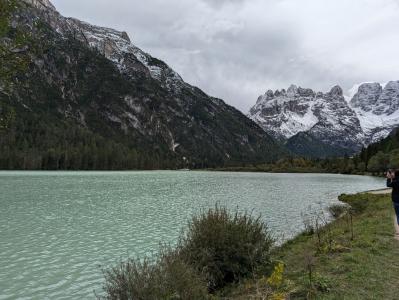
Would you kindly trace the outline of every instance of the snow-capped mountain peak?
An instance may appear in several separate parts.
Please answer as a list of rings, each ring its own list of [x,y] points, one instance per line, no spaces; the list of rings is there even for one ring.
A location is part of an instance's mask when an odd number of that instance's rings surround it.
[[[385,84],[375,83],[364,83],[359,85],[357,91],[353,96],[349,103],[350,107],[354,110],[358,117],[362,129],[365,135],[365,145],[379,140],[386,137],[391,131],[399,125],[399,81],[391,81]]]
[[[311,89],[298,87],[291,85],[288,89],[274,92],[269,91],[264,95],[259,98],[257,103],[250,111],[249,116],[262,127],[266,131],[270,133],[276,138],[280,140],[286,140],[296,135],[301,132],[313,132],[323,140],[326,138],[322,128],[329,130],[335,140],[333,143],[339,143],[351,146],[359,142],[348,140],[346,137],[338,138],[339,136],[332,131],[332,128],[345,127],[348,122],[340,120],[339,116],[343,114],[347,115],[351,120],[350,125],[356,122],[356,117],[353,111],[347,107],[341,87],[335,86],[327,93],[315,92]],[[361,133],[353,127],[355,138]]]
[[[96,49],[115,64],[121,72],[129,76],[134,76],[137,70],[147,72],[149,76],[160,82],[162,86],[171,91],[178,91],[185,84],[179,74],[178,74],[165,63],[151,56],[134,45],[126,32],[104,27],[96,26],[74,18],[68,18],[61,15],[49,0],[22,0],[32,5],[45,12],[43,17],[47,19],[48,23],[59,33],[67,37],[71,35],[75,38],[86,44],[90,47]],[[142,69],[144,64],[146,69]]]
[[[378,83],[364,83],[357,87],[357,90],[353,95],[349,103],[350,103],[351,107],[354,108],[360,108],[364,111],[371,111],[378,100],[382,93],[382,86]]]
[[[292,85],[288,89],[274,92],[270,91],[258,98],[256,105],[249,111],[249,117],[259,124],[265,131],[270,133],[280,140],[286,141],[301,133],[309,134],[316,140],[330,146],[346,149],[348,153],[356,152],[362,147],[387,136],[399,123],[399,81],[391,81],[385,85],[370,82],[357,85],[349,91],[349,96],[344,97],[343,89],[339,86],[335,86],[327,93],[317,92]]]
[[[127,33],[108,28],[92,25],[73,18],[69,18],[66,20],[69,25],[69,29],[79,33],[80,39],[90,45],[90,47],[95,48],[101,52],[106,57],[117,65],[121,72],[127,74],[132,73],[131,71],[144,65],[148,70],[150,76],[162,83],[163,86],[169,89],[177,89],[183,84],[183,79],[174,71],[164,63],[152,57],[131,43],[131,41]],[[136,64],[138,60],[141,64]]]

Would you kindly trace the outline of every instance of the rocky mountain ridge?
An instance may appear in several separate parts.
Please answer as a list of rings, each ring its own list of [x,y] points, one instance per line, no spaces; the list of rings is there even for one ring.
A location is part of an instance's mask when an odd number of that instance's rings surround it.
[[[273,160],[285,152],[281,146],[251,120],[237,110],[220,100],[209,96],[197,88],[185,83],[181,77],[165,63],[151,56],[132,44],[127,33],[93,25],[71,18],[62,17],[49,0],[0,0],[6,9],[0,13],[1,23],[6,25],[0,36],[0,64],[0,126],[2,138],[0,142],[0,168],[94,168],[105,161],[101,168],[149,168],[207,167],[229,165],[240,163]],[[72,149],[68,149],[64,141],[67,137]]]
[[[143,66],[136,63],[138,61],[145,66],[146,70],[151,77],[159,81],[165,87],[172,91],[177,89],[183,85],[187,85],[179,75],[167,65],[163,62],[151,56],[132,44],[130,38],[126,32],[104,27],[96,26],[74,18],[68,18],[61,15],[52,4],[49,0],[22,0],[32,5],[41,10],[44,14],[42,15],[51,26],[55,30],[63,36],[72,36],[88,46],[98,51],[117,66],[120,71],[126,75],[133,76],[136,71],[144,71],[135,69]]]
[[[360,124],[365,136],[365,140],[364,144],[368,145],[387,137],[399,124],[399,81],[391,81],[386,84],[382,85],[379,83],[364,83],[360,85],[357,91],[353,96],[348,98],[350,107],[354,110],[360,122]]]
[[[383,86],[378,83],[363,83],[353,90],[351,97],[345,97],[342,90],[339,86],[335,86],[327,93],[317,92],[292,85],[286,90],[268,91],[257,99],[257,103],[251,109],[248,115],[265,130],[281,141],[285,142],[292,151],[302,154],[306,154],[305,149],[313,148],[317,143],[322,150],[319,154],[311,150],[308,155],[315,156],[351,154],[357,152],[363,147],[375,142],[387,136],[393,129],[399,125],[399,81],[392,81]],[[326,152],[326,147],[331,150]]]

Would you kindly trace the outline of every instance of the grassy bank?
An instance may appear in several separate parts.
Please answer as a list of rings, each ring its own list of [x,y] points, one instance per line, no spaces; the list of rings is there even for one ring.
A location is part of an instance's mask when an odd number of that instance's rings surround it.
[[[283,262],[284,266],[283,278],[278,287],[284,296],[279,299],[344,299],[399,299],[399,241],[394,240],[393,213],[390,195],[375,195],[362,193],[355,195],[343,195],[339,199],[353,207],[344,211],[342,215],[328,226],[305,233],[290,241],[274,251],[273,260]],[[223,297],[230,299],[265,299],[262,290],[265,278],[256,280],[249,280],[237,286],[225,290]]]
[[[399,299],[399,241],[394,239],[393,210],[389,194],[380,194],[361,193],[354,195],[341,195],[342,205],[331,207],[330,212],[337,218],[332,222],[323,210],[309,212],[303,216],[306,231],[300,235],[279,247],[273,247],[273,239],[267,227],[260,219],[247,214],[232,213],[223,208],[210,209],[193,218],[188,225],[188,229],[182,234],[176,247],[163,247],[153,263],[148,260],[130,260],[105,271],[104,299],[142,299],[147,300],[170,299],[263,299],[267,300],[312,299]]]

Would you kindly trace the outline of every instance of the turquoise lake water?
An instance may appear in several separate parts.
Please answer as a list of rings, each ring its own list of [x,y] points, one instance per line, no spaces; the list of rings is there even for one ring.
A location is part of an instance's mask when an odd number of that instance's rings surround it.
[[[217,204],[244,211],[249,211],[256,215],[260,214],[278,239],[284,241],[303,230],[303,219],[301,214],[321,205],[325,207],[337,202],[337,196],[342,193],[351,193],[384,187],[384,179],[362,176],[303,174],[282,174],[162,171],[145,172],[0,172],[0,299],[95,299],[94,292],[101,293],[102,276],[101,267],[111,266],[129,257],[142,257],[154,253],[161,242],[173,244],[191,216]]]

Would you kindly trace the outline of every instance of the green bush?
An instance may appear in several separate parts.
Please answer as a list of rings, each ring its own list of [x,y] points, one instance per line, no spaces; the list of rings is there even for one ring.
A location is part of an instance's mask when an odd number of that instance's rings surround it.
[[[314,274],[313,282],[312,282],[317,291],[324,292],[322,293],[326,293],[330,292],[333,285],[331,281],[327,278],[323,276],[316,273],[317,274]]]
[[[230,214],[226,209],[217,207],[191,219],[187,232],[181,235],[176,249],[163,248],[152,263],[147,258],[143,261],[137,260],[131,260],[121,263],[115,267],[104,271],[105,281],[103,288],[105,296],[101,299],[114,300],[124,300],[137,299],[144,300],[173,299],[208,299],[208,292],[213,292],[241,279],[269,271],[271,267],[270,258],[270,251],[273,244],[273,240],[265,224],[258,218],[254,218],[250,215],[240,213]]]
[[[261,269],[264,269],[270,266],[270,250],[273,244],[273,240],[265,224],[258,218],[254,218],[250,215],[240,213],[230,214],[226,209],[222,208],[216,207],[193,218],[189,224],[188,231],[181,237],[178,249],[179,254],[185,261],[196,269],[207,281],[208,287],[211,292],[219,289],[230,283],[236,282],[242,278],[251,276]]]
[[[168,250],[163,250],[157,257],[155,262],[150,262],[147,258],[143,261],[137,260],[131,260],[124,262],[113,268],[104,271],[105,281],[103,288],[105,295],[98,299],[117,300],[155,300],[166,299],[170,300],[177,299],[207,299],[208,295],[206,283],[199,277],[193,268],[181,260],[179,256],[174,251]]]

